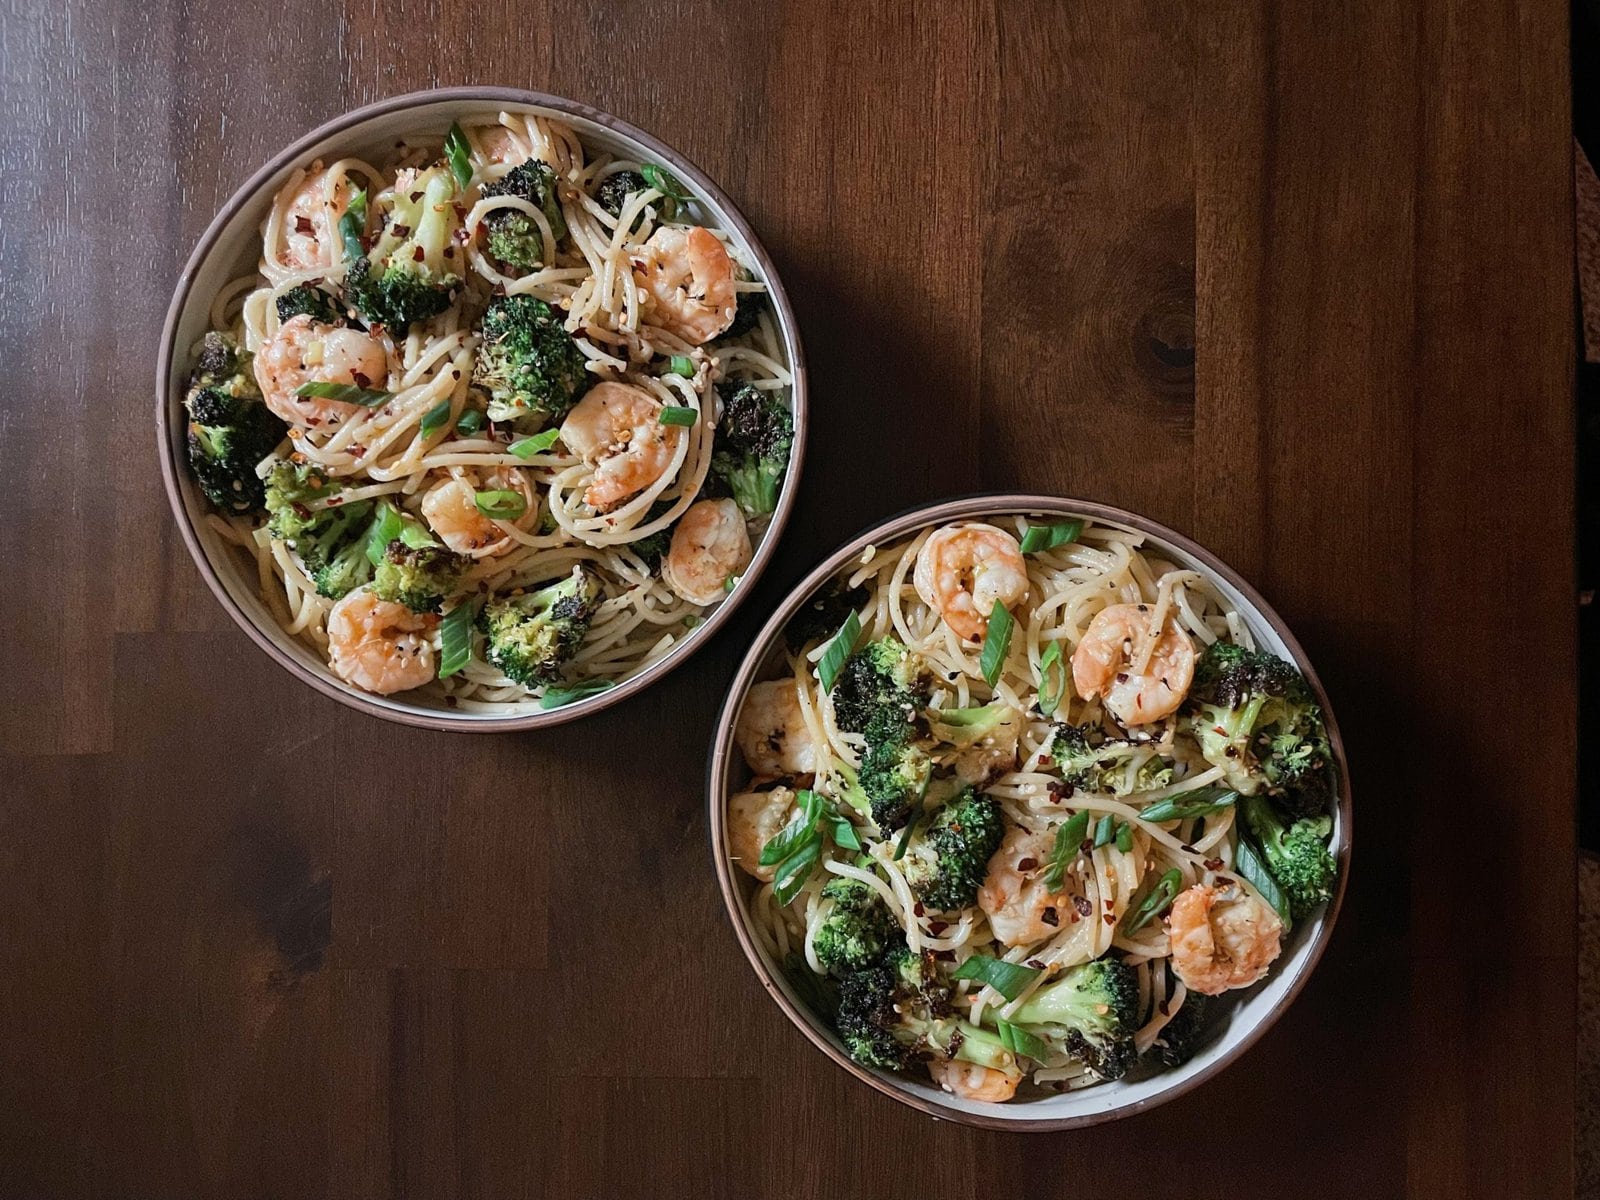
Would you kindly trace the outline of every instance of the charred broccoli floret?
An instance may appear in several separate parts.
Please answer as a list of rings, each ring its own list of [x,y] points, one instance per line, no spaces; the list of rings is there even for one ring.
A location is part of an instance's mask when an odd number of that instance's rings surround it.
[[[859,610],[868,600],[870,592],[863,586],[846,590],[836,581],[827,588],[818,593],[793,616],[785,626],[784,634],[786,643],[792,653],[798,653],[810,643],[830,638],[836,634],[851,612]]]
[[[487,415],[491,421],[515,421],[519,429],[531,434],[566,415],[590,382],[582,352],[562,325],[561,319],[547,303],[529,295],[500,296],[490,303],[481,323],[481,337],[472,382],[488,393]]]
[[[496,595],[486,603],[477,621],[486,638],[486,659],[509,678],[527,688],[560,682],[564,665],[580,647],[602,596],[599,577],[580,565],[569,576],[545,587],[515,595]]]
[[[1013,1021],[1085,1065],[1102,1079],[1113,1080],[1124,1076],[1137,1057],[1134,1038],[1138,1025],[1138,984],[1135,972],[1117,959],[1103,958],[1071,968],[1033,993],[1014,1013]]]
[[[1198,1048],[1205,1008],[1205,997],[1198,993],[1190,991],[1178,1011],[1157,1035],[1151,1047],[1164,1067],[1175,1068],[1187,1063]]]
[[[461,225],[456,182],[447,163],[437,163],[419,172],[404,169],[397,179],[383,227],[370,251],[350,265],[343,284],[344,301],[370,323],[382,324],[392,335],[403,338],[412,324],[430,319],[448,308],[461,281],[461,250],[455,237]]]
[[[492,256],[504,264],[525,270],[538,266],[545,260],[543,235],[536,221],[523,211],[507,207],[490,210],[483,218],[487,249]],[[482,197],[512,196],[523,200],[539,210],[545,218],[554,240],[558,243],[568,234],[558,197],[556,176],[550,167],[536,159],[529,159],[516,167],[498,180],[482,187]]]
[[[931,956],[916,956],[903,945],[889,955],[885,963],[846,975],[840,986],[837,1029],[851,1058],[864,1065],[890,1070],[905,1069],[923,1057],[953,1058],[1013,1074],[1017,1074],[1016,1056],[1002,1044],[997,1034],[955,1017],[951,1009],[948,987],[940,980]]]
[[[255,469],[287,435],[287,425],[266,407],[251,368],[251,359],[228,335],[214,331],[206,334],[191,377],[184,404],[189,419],[186,441],[188,463],[203,493],[222,513],[240,515],[260,511],[265,501],[265,485]]]
[[[400,604],[416,612],[439,612],[445,598],[454,591],[467,564],[465,557],[439,545],[412,546],[398,538],[389,542],[375,571],[372,584],[373,591],[380,599]]]
[[[776,399],[747,382],[716,384],[722,405],[711,469],[748,519],[774,512],[781,483],[787,470],[793,439],[793,418],[789,411]]]
[[[265,503],[269,515],[268,530],[272,537],[285,542],[295,553],[320,594],[336,600],[371,579],[371,564],[366,552],[366,542],[374,508],[370,501],[335,503],[342,488],[313,464],[296,464],[287,460],[276,460],[267,476]]]
[[[985,796],[978,795],[970,785],[939,809],[925,833],[914,835],[903,866],[907,881],[926,908],[942,912],[965,908],[975,903],[977,892],[986,877],[988,862],[998,848],[1005,832],[999,803]]]
[[[1239,803],[1252,840],[1259,846],[1269,871],[1288,897],[1293,918],[1300,919],[1331,898],[1337,877],[1337,863],[1327,844],[1332,825],[1330,818],[1325,815],[1286,822],[1269,799],[1261,795],[1242,797]]]
[[[869,723],[866,733],[868,745],[860,766],[858,782],[868,801],[872,818],[882,832],[891,832],[902,827],[923,800],[932,776],[933,761],[926,751],[911,740],[911,728],[904,720],[887,711]]]
[[[835,877],[824,886],[821,896],[832,903],[832,907],[817,929],[814,938],[814,948],[818,961],[829,971],[840,976],[868,967],[880,960],[899,934],[898,924],[876,892],[866,884],[854,879]]]
[[[1068,786],[1076,790],[1120,796],[1157,789],[1170,783],[1173,775],[1172,764],[1153,752],[1149,745],[1105,736],[1099,727],[1057,724],[1051,754]]]
[[[835,681],[831,693],[838,728],[849,732],[864,733],[874,718],[886,712],[903,725],[909,725],[928,702],[931,678],[925,661],[893,636],[866,644],[850,656]]]
[[[341,315],[336,306],[332,296],[309,284],[299,284],[278,296],[276,300],[276,311],[281,324],[299,315],[308,315],[321,324],[332,324],[339,320]]]

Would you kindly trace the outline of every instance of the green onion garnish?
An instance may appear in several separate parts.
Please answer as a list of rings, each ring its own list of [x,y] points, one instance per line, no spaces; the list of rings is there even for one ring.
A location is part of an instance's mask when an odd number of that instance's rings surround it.
[[[665,169],[655,164],[648,163],[641,166],[640,173],[652,188],[678,201],[688,201],[693,197],[678,179]]]
[[[444,426],[448,421],[451,410],[451,402],[448,398],[441,401],[424,415],[420,423],[420,432],[426,437]]]
[[[1014,621],[1006,607],[997,599],[990,616],[980,658],[980,670],[985,680],[992,688],[997,682],[1005,662],[1014,625]]]
[[[468,409],[456,420],[455,429],[458,434],[469,435],[476,433],[482,429],[486,419],[484,413],[476,409]]]
[[[840,630],[828,647],[817,666],[817,677],[825,692],[830,692],[841,670],[848,659],[861,632],[859,615],[851,610]]]
[[[1167,797],[1142,809],[1139,814],[1141,820],[1151,823],[1160,823],[1209,815],[1232,807],[1239,797],[1236,792],[1217,786],[1209,786]]]
[[[302,384],[295,389],[296,396],[334,400],[369,407],[381,404],[389,399],[394,393],[377,389],[364,389],[354,385],[320,381],[313,381]]]
[[[1028,554],[1048,550],[1060,545],[1076,541],[1083,528],[1083,522],[1078,519],[1048,525],[1027,525],[1020,545],[1021,553]]]
[[[699,414],[695,408],[676,406],[664,406],[660,411],[658,418],[659,424],[671,426],[692,426],[697,422]]]
[[[546,710],[556,708],[603,693],[617,686],[614,681],[597,679],[582,682],[569,687],[555,687],[547,689],[540,698],[540,708]]]
[[[1090,815],[1086,810],[1075,814],[1058,827],[1049,864],[1043,877],[1046,886],[1053,892],[1059,890],[1063,885],[1066,867],[1076,858],[1088,833]]]
[[[1054,714],[1065,691],[1066,673],[1063,665],[1059,642],[1051,642],[1041,656],[1038,707],[1042,715],[1049,716]],[[1059,685],[1053,681],[1059,677]]]
[[[399,537],[403,544],[414,549],[426,546],[435,546],[439,544],[432,536],[429,530],[420,522],[402,515],[402,522]]]
[[[776,865],[793,854],[815,835],[815,821],[820,812],[820,796],[812,790],[804,789],[796,794],[798,809],[787,825],[763,845],[758,865],[767,866]]]
[[[804,886],[821,854],[821,843],[817,839],[807,843],[781,863],[774,875],[774,894],[780,904],[788,905]]]
[[[369,561],[375,565],[382,563],[385,551],[390,542],[400,537],[404,527],[400,515],[393,505],[386,501],[380,501],[372,524],[369,529],[366,551]]]
[[[1032,980],[1042,972],[1037,969],[982,955],[973,955],[965,960],[952,974],[950,978],[976,980],[995,989],[1009,1001],[1017,999]]]
[[[471,634],[476,606],[471,599],[462,601],[444,615],[440,625],[441,647],[438,675],[441,679],[458,673],[466,666],[471,656]]]
[[[1236,846],[1233,867],[1266,901],[1280,916],[1286,933],[1292,926],[1290,902],[1248,839],[1241,838]]]
[[[344,260],[353,261],[362,257],[366,251],[362,241],[365,231],[368,203],[367,192],[363,189],[354,193],[345,212],[338,221],[338,231],[343,244]]]
[[[914,830],[921,815],[920,811],[914,813],[908,821],[897,843],[893,856],[893,861],[900,861],[906,853]]]
[[[508,448],[510,453],[525,460],[551,448],[560,437],[559,428],[552,428],[513,443]]]
[[[1122,822],[1118,824],[1115,842],[1118,850],[1123,853],[1131,853],[1134,847],[1133,828],[1129,822]]]
[[[999,1039],[1004,1046],[1016,1054],[1032,1059],[1037,1062],[1045,1062],[1050,1053],[1048,1044],[1024,1028],[1002,1019],[997,1019],[996,1024]]]
[[[671,356],[668,365],[668,371],[679,376],[692,379],[696,373],[696,369],[692,360],[687,356]]]
[[[498,490],[478,491],[474,494],[474,504],[482,514],[492,519],[505,520],[514,520],[522,516],[527,510],[527,501],[525,496],[518,491],[499,489]]]
[[[854,826],[847,818],[841,816],[832,818],[832,838],[836,846],[848,850],[861,851],[862,845]]]
[[[1097,824],[1093,837],[1093,848],[1097,849],[1109,844],[1115,839],[1115,818],[1110,814],[1104,814]]]
[[[1182,882],[1182,872],[1175,867],[1162,875],[1142,900],[1127,912],[1118,931],[1125,936],[1132,935],[1170,905],[1178,893]]]
[[[444,151],[459,188],[466,188],[473,176],[470,145],[458,123],[453,122],[444,141]]]

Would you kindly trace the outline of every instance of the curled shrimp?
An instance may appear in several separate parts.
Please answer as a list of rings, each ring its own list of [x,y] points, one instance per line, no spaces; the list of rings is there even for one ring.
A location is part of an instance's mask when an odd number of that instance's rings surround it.
[[[380,696],[421,686],[434,678],[434,653],[429,634],[439,618],[431,614],[418,614],[399,604],[380,600],[365,586],[349,593],[334,605],[327,620],[331,668],[342,680]]]
[[[942,527],[928,538],[918,555],[912,579],[920,598],[938,613],[956,635],[966,641],[981,641],[987,632],[988,620],[996,601],[1009,609],[1026,595],[1029,586],[1023,556],[1015,537],[991,525],[977,523]]]
[[[518,543],[496,520],[485,515],[477,506],[476,499],[479,488],[466,475],[442,479],[424,494],[420,505],[422,513],[430,528],[451,550],[475,558],[491,557],[506,552]],[[484,476],[482,490],[518,491],[524,498],[527,513],[534,511],[537,505],[532,486],[525,472],[516,468],[501,468]]]
[[[746,873],[764,882],[771,882],[776,872],[776,865],[762,866],[759,861],[763,848],[787,823],[794,807],[795,795],[790,788],[779,786],[766,791],[751,791],[740,793],[730,798],[728,812],[728,835],[732,858]]]
[[[353,189],[348,180],[340,179],[336,186],[317,160],[297,185],[285,212],[283,227],[283,242],[279,260],[285,267],[296,271],[332,267],[340,240],[337,233],[338,223],[346,211]]]
[[[815,749],[803,717],[793,678],[758,683],[751,687],[740,712],[735,731],[735,739],[751,770],[760,775],[783,776],[812,773],[815,769]]]
[[[606,380],[593,386],[571,410],[560,427],[561,441],[593,467],[593,478],[584,492],[584,501],[599,512],[609,510],[659,480],[670,467],[683,434],[682,426],[664,425],[658,420],[663,404],[638,387]]]
[[[383,385],[388,375],[388,359],[383,345],[367,334],[347,327],[321,324],[307,314],[300,314],[279,326],[254,357],[254,371],[268,408],[286,422],[310,427],[338,424],[363,411],[359,405],[338,400],[295,395],[296,389],[308,382],[347,384],[363,388]]]
[[[1011,1100],[1015,1095],[1022,1077],[1020,1072],[1010,1073],[971,1063],[953,1059],[932,1061],[927,1064],[930,1075],[941,1088],[963,1099],[999,1103]]]
[[[502,125],[497,124],[477,130],[479,151],[489,163],[500,165],[508,163],[520,163],[526,160],[527,156],[520,147],[511,131]]]
[[[1036,942],[1056,935],[1075,898],[1065,890],[1052,891],[1043,880],[1043,873],[1054,846],[1054,833],[1035,833],[1019,827],[1007,832],[999,848],[989,861],[985,881],[977,893],[977,904],[987,914],[991,930],[1000,942],[1013,946]]]
[[[661,578],[674,593],[693,604],[709,605],[719,602],[731,589],[728,585],[743,572],[751,560],[752,551],[744,517],[736,502],[730,499],[708,500],[693,503],[675,526],[669,550],[662,563]]]
[[[736,308],[735,269],[723,243],[706,228],[665,226],[658,228],[635,255],[634,268],[637,280],[652,301],[647,320],[690,343],[702,344],[718,336],[732,324]]]
[[[1148,724],[1169,715],[1181,705],[1192,682],[1196,655],[1191,638],[1169,619],[1158,633],[1152,630],[1149,604],[1120,604],[1107,607],[1096,614],[1071,657],[1074,687],[1085,700],[1100,694],[1107,709],[1125,726]],[[1146,651],[1146,642],[1155,635],[1155,644]],[[1143,665],[1135,668],[1143,655]]]
[[[1174,970],[1188,989],[1206,995],[1218,995],[1230,989],[1250,986],[1262,978],[1280,953],[1281,919],[1267,904],[1235,883],[1218,887],[1198,883],[1176,896],[1167,921]]]

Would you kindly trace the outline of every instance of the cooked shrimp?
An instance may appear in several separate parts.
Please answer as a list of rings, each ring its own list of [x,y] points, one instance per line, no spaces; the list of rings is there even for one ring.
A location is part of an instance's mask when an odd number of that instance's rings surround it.
[[[527,156],[521,149],[511,132],[505,126],[496,125],[478,130],[478,142],[480,153],[492,164],[520,163],[526,160]]]
[[[363,388],[384,385],[388,375],[388,360],[383,345],[362,331],[319,323],[303,313],[282,324],[254,357],[254,371],[268,408],[288,423],[313,427],[337,424],[362,411],[361,406],[343,401],[295,395],[296,389],[307,382],[350,384]]]
[[[940,613],[945,624],[963,640],[981,642],[987,631],[988,619],[996,601],[1009,608],[1025,596],[1029,587],[1024,559],[1015,537],[987,523],[947,526],[932,533],[919,552],[913,576],[915,589],[924,602]]]
[[[1279,954],[1283,923],[1270,906],[1235,883],[1217,887],[1198,883],[1176,896],[1167,921],[1173,967],[1188,989],[1206,995],[1217,995],[1234,988],[1248,987],[1262,978]]]
[[[764,882],[771,882],[775,875],[776,866],[760,866],[759,859],[765,844],[786,825],[794,807],[795,795],[789,788],[780,786],[767,791],[753,791],[737,794],[730,799],[728,813],[728,832],[731,857],[745,872]]]
[[[285,214],[283,229],[283,246],[279,257],[283,265],[294,271],[333,266],[338,245],[337,225],[346,210],[352,189],[345,179],[336,187],[330,186],[331,181],[319,162],[314,163],[295,191]]]
[[[635,276],[652,301],[646,320],[689,342],[701,345],[726,331],[734,319],[736,304],[734,264],[721,241],[705,227],[660,226],[637,252],[634,262]]]
[[[927,1065],[932,1079],[945,1090],[963,1099],[996,1103],[1009,1101],[1014,1097],[1022,1077],[1020,1071],[1010,1073],[958,1060],[932,1060]]]
[[[730,499],[708,500],[693,503],[675,526],[669,550],[662,563],[661,579],[681,598],[698,605],[710,605],[722,600],[730,589],[729,584],[743,572],[751,560],[752,552],[744,517],[736,502]]]
[[[437,622],[435,615],[415,613],[403,606],[378,599],[369,589],[363,587],[347,594],[333,606],[327,621],[331,669],[342,679],[366,691],[384,695],[421,686],[434,678],[434,652],[428,634]]]
[[[1172,621],[1167,621],[1139,671],[1132,668],[1144,651],[1144,644],[1151,635],[1149,604],[1120,604],[1107,607],[1096,614],[1074,652],[1071,666],[1075,690],[1086,700],[1101,694],[1107,709],[1126,726],[1149,724],[1175,711],[1182,703],[1193,679],[1195,652],[1191,638]]]
[[[470,479],[463,477],[445,478],[430,488],[421,499],[421,511],[430,528],[451,550],[476,558],[489,557],[503,553],[517,545],[517,540],[477,508],[476,500],[477,490]],[[528,512],[537,507],[533,489],[524,471],[516,468],[495,470],[483,478],[482,490],[504,490],[520,492],[526,501]]]
[[[1034,833],[1022,828],[1012,828],[1005,836],[999,848],[989,861],[986,878],[977,895],[977,904],[988,916],[990,928],[998,940],[1007,945],[1020,945],[1035,942],[1056,934],[1075,899],[1065,890],[1052,892],[1043,879],[1043,871],[1054,845],[1054,833]]]
[[[570,411],[559,429],[564,444],[595,469],[584,495],[585,502],[598,511],[606,511],[659,480],[670,467],[683,434],[682,426],[662,425],[658,417],[663,406],[641,388],[606,380],[592,387]]]
[[[803,719],[794,679],[760,682],[750,689],[740,713],[735,732],[736,740],[751,770],[761,775],[782,776],[812,773],[815,769],[815,748]]]

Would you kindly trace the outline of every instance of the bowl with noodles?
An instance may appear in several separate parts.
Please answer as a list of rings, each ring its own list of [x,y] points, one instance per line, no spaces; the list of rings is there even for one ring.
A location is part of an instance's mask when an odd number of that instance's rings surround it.
[[[564,98],[499,88],[455,88],[388,99],[330,121],[286,148],[236,192],[208,228],[179,279],[160,346],[157,417],[163,474],[179,528],[203,577],[234,620],[278,662],[318,690],[362,711],[412,725],[467,731],[518,730],[563,722],[618,702],[674,668],[725,621],[769,560],[791,507],[805,438],[806,377],[793,312],[765,249],[726,196],[683,156],[619,119]]]
[[[761,630],[732,683],[711,750],[708,785],[714,864],[737,939],[767,992],[814,1044],[864,1083],[927,1114],[990,1128],[1048,1131],[1093,1124],[1146,1109],[1208,1080],[1258,1039],[1299,992],[1325,947],[1343,894],[1351,845],[1351,804],[1342,743],[1321,684],[1285,624],[1244,580],[1191,540],[1139,515],[1092,502],[1030,495],[991,495],[941,502],[894,518],[853,539],[811,572]]]

